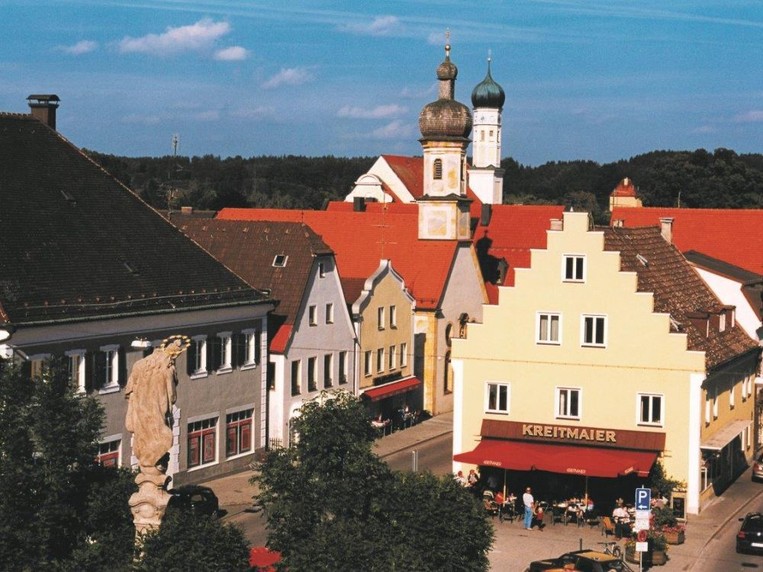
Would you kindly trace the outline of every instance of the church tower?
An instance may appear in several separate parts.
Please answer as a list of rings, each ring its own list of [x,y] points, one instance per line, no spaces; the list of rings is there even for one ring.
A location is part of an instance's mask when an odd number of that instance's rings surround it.
[[[487,74],[483,81],[476,85],[471,96],[474,112],[473,165],[469,172],[469,186],[484,204],[501,204],[503,192],[503,176],[504,172],[501,168],[501,143],[502,139],[501,124],[502,109],[505,101],[505,93],[501,86],[492,79],[491,72],[491,59],[489,56]]]
[[[419,115],[420,141],[423,151],[423,195],[419,200],[419,239],[466,240],[470,238],[469,200],[466,196],[466,151],[470,142],[469,136],[472,128],[472,117],[468,107],[454,99],[455,85],[458,69],[450,60],[450,43],[445,44],[445,60],[437,67],[437,77],[439,84],[439,96],[437,100],[426,105]]]

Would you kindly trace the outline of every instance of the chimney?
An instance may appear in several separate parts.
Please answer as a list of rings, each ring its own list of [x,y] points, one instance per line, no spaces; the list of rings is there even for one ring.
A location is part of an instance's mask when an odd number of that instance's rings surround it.
[[[551,219],[550,222],[550,230],[555,231],[563,231],[563,223],[562,219]]]
[[[483,204],[481,208],[480,225],[483,226],[489,226],[491,218],[492,212],[492,204]]]
[[[661,217],[660,220],[661,230],[661,234],[664,239],[670,244],[672,244],[672,229],[674,218],[672,217]]]
[[[365,212],[366,208],[365,198],[361,196],[357,196],[353,198],[353,210],[356,212]]]
[[[60,101],[59,97],[54,94],[34,94],[27,97],[28,104],[31,110],[31,115],[54,130],[56,129],[56,111]]]

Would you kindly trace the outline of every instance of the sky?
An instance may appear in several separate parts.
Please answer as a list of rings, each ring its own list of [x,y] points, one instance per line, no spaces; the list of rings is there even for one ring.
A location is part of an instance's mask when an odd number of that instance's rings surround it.
[[[54,93],[62,99],[57,114],[57,129],[77,147],[122,156],[205,155],[250,157],[264,155],[344,156],[421,155],[417,118],[423,106],[437,98],[436,68],[443,60],[447,33],[451,46],[451,59],[457,66],[456,99],[471,107],[471,89],[485,77],[490,56],[492,75],[507,93],[503,113],[503,154],[531,167],[551,161],[586,160],[607,163],[655,150],[731,149],[739,153],[763,153],[763,0],[379,0],[375,1],[261,0],[0,0],[0,112],[26,113],[29,94]]]

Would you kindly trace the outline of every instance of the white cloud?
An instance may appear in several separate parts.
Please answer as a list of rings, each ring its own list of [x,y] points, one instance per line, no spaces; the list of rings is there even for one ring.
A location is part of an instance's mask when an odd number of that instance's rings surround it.
[[[398,116],[406,112],[407,108],[393,104],[388,105],[381,105],[371,109],[365,109],[358,107],[348,106],[344,106],[339,109],[337,113],[337,117],[343,117],[359,119],[373,119],[386,118]]]
[[[168,27],[163,34],[150,34],[138,38],[126,37],[118,43],[119,51],[123,53],[144,53],[158,55],[165,55],[179,53],[187,51],[197,51],[207,49],[213,45],[217,40],[230,32],[230,25],[226,22],[215,22],[210,19],[206,18],[191,25],[178,27]]]
[[[734,118],[736,122],[744,123],[763,122],[763,110],[751,110],[746,113],[738,115]]]
[[[379,16],[369,23],[350,23],[339,26],[339,30],[362,35],[379,36],[386,36],[391,34],[400,28],[400,20],[395,16],[390,15],[388,16]]]
[[[395,120],[384,126],[375,130],[371,134],[373,139],[406,139],[413,136],[413,130],[410,124],[408,124],[400,120]]]
[[[221,61],[240,61],[246,59],[249,54],[245,48],[237,46],[230,47],[218,50],[214,55],[214,59]]]
[[[92,52],[98,49],[98,43],[94,41],[82,40],[73,45],[69,46],[59,46],[58,48],[59,50],[72,55],[79,55],[87,53]]]
[[[262,84],[263,89],[273,89],[283,85],[300,85],[311,81],[315,78],[307,68],[285,68]]]

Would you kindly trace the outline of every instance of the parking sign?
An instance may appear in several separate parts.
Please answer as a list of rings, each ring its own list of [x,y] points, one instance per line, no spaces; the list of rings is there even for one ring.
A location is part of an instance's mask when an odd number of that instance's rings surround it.
[[[650,510],[651,498],[651,490],[647,488],[640,487],[635,490],[635,506],[636,510]]]

